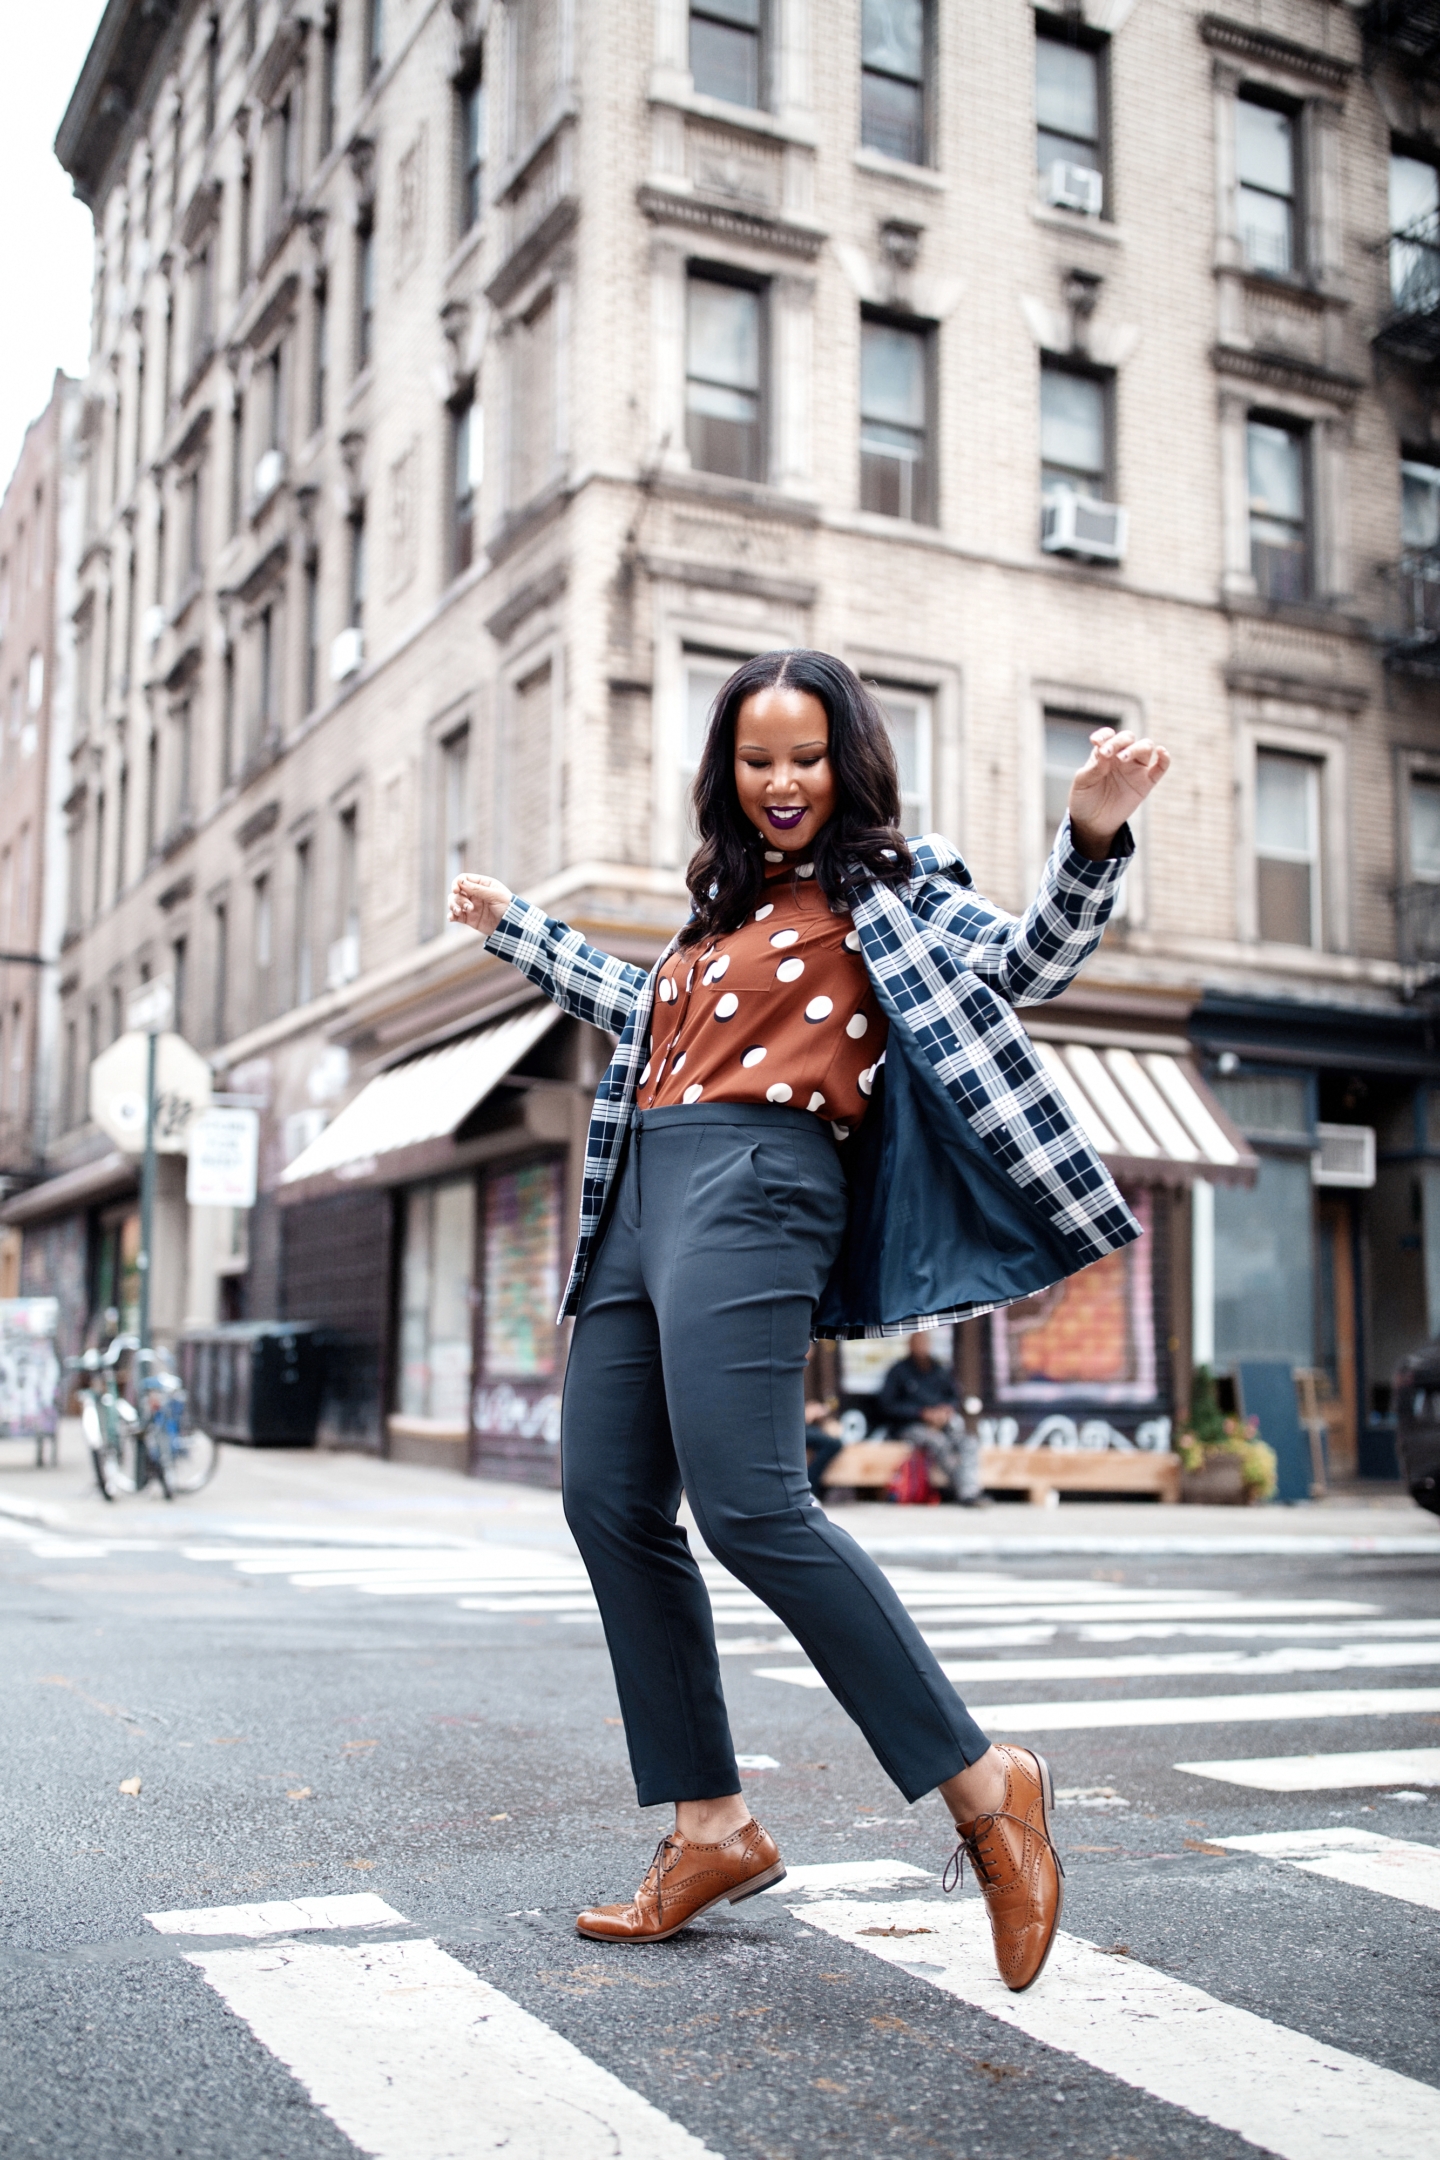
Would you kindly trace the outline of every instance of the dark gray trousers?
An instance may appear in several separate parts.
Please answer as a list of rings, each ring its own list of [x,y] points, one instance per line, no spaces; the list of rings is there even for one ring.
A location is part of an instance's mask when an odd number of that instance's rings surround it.
[[[802,1378],[815,1305],[837,1251],[845,1222],[844,1176],[829,1130],[811,1115],[777,1106],[704,1104],[635,1113],[611,1217],[584,1287],[565,1379],[562,1450],[565,1512],[588,1569],[606,1629],[640,1804],[721,1797],[741,1789],[721,1686],[708,1592],[676,1518],[683,1489],[709,1550],[789,1628],[910,1802],[983,1755],[988,1745],[879,1567],[816,1505],[806,1477]]]

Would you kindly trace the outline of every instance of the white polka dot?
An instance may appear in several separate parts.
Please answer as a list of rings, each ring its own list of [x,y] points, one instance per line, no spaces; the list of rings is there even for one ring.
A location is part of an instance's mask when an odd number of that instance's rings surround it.
[[[872,1066],[861,1073],[858,1077],[857,1084],[860,1092],[867,1097],[871,1096],[876,1067]]]
[[[746,1049],[742,1056],[742,1066],[746,1068],[752,1068],[763,1062],[767,1054],[766,1047],[757,1045]]]
[[[782,928],[771,935],[769,941],[772,947],[778,949],[786,948],[798,942],[799,932],[793,928]]]
[[[706,969],[702,979],[703,985],[710,985],[722,979],[730,966],[730,956],[726,954],[715,958]]]
[[[756,909],[754,918],[757,922],[766,920],[774,911],[774,903],[767,903]]]
[[[844,948],[852,952],[859,952],[861,945],[859,932],[852,929],[844,938]]]
[[[797,875],[801,878],[810,878],[814,876],[814,863],[806,863],[798,866]]]
[[[843,1141],[849,1138],[850,1127],[835,1121],[832,1125],[832,1131],[837,1141]]]
[[[681,1052],[674,1060],[671,1067],[672,1075],[677,1074],[681,1071],[686,1061],[686,1053]]]
[[[772,1103],[783,1104],[790,1100],[793,1092],[790,1086],[784,1083],[775,1083],[766,1090],[766,1099]]]
[[[684,1090],[682,1097],[682,1102],[687,1105],[696,1102],[701,1096],[703,1089],[701,1083],[693,1083]]]
[[[640,1075],[638,1084],[642,1086],[648,1081],[652,1064],[648,1060]]]
[[[688,996],[693,987],[694,975],[694,969],[692,966],[687,973],[685,988]]]
[[[825,1101],[824,1094],[818,1091],[811,1095],[807,1107],[810,1112],[817,1113],[823,1108]]]
[[[661,977],[658,988],[658,995],[661,1001],[668,1004],[675,1001],[677,994],[674,982],[669,977]]]
[[[769,863],[776,864],[781,863],[785,860],[783,851],[764,850],[764,860]]]
[[[796,980],[804,973],[804,961],[796,957],[791,957],[781,962],[776,970],[777,981],[788,983]]]
[[[812,1023],[818,1022],[828,1017],[833,1010],[833,1002],[828,996],[817,996],[809,1001],[805,1009],[805,1019]]]
[[[738,1008],[739,1001],[735,993],[726,993],[717,1002],[714,1016],[716,1020],[724,1021],[734,1016]]]
[[[868,1017],[862,1012],[856,1012],[847,1023],[845,1031],[848,1037],[858,1040],[864,1036],[868,1029]]]

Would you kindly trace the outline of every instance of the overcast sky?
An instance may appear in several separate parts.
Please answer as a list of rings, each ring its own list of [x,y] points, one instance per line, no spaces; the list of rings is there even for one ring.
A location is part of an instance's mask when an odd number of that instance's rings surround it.
[[[28,424],[46,405],[56,366],[82,376],[87,366],[92,226],[89,214],[73,197],[70,182],[54,158],[53,140],[103,9],[103,0],[2,0],[7,52],[0,73],[0,293],[3,297],[3,326],[0,330],[0,490],[8,482]]]

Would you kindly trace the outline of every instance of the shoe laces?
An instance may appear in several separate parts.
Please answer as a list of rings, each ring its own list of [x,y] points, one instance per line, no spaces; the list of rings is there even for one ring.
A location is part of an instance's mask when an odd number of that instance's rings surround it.
[[[1036,1835],[1049,1850],[1061,1877],[1065,1875],[1062,1859],[1046,1828],[1002,1809],[977,1816],[969,1833],[962,1832],[956,1827],[959,1842],[947,1863],[942,1878],[942,1891],[947,1894],[961,1887],[966,1857],[983,1888],[991,1861],[981,1845],[1003,1820],[1014,1823],[1029,1835]]]
[[[666,1833],[659,1841],[637,1898],[643,1894],[645,1887],[653,1881],[657,1925],[663,1924],[663,1878],[680,1858],[682,1849],[674,1834]]]

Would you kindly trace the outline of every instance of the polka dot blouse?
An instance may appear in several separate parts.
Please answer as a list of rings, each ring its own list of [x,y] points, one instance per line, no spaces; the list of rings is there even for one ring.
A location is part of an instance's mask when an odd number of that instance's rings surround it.
[[[790,865],[779,851],[767,851],[765,890],[760,904],[736,932],[671,956],[658,974],[649,1060],[640,1076],[637,1099],[642,1108],[706,1102],[767,1102],[810,1111],[846,1132],[863,1114],[889,1030],[861,957],[859,938],[848,913],[833,913],[814,880],[813,863]]]

